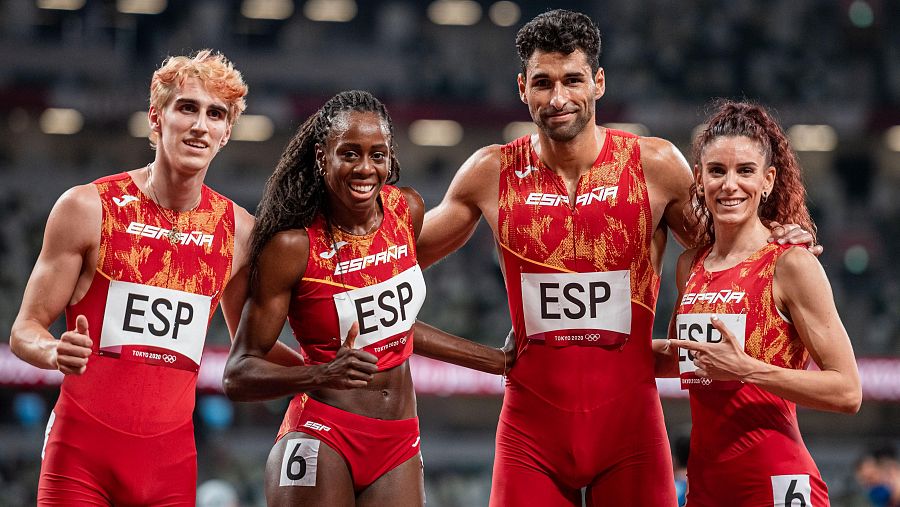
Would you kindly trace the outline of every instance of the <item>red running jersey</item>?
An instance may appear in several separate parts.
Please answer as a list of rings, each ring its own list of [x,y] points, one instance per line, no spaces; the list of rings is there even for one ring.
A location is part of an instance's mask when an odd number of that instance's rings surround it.
[[[800,494],[808,504],[811,497],[820,505],[827,490],[803,442],[798,428],[795,404],[758,387],[737,382],[701,381],[694,373],[693,358],[680,348],[679,362],[683,388],[689,389],[692,415],[691,447],[688,468],[689,504],[714,505],[726,499],[740,498],[747,501],[740,505],[758,505],[750,499],[779,500]],[[776,308],[773,291],[775,266],[779,256],[792,246],[770,243],[737,265],[723,271],[709,272],[702,266],[710,251],[710,246],[698,252],[676,314],[676,338],[718,343],[722,335],[710,325],[710,317],[716,314],[743,345],[747,354],[761,361],[784,368],[801,369],[806,367],[809,356],[794,326],[785,319]],[[718,476],[723,474],[742,479],[723,483]],[[762,481],[749,481],[754,477]]]
[[[502,147],[499,195],[498,239],[518,352],[521,356],[528,343],[539,343],[557,351],[544,362],[543,371],[511,373],[510,380],[516,379],[566,406],[595,406],[596,398],[652,380],[651,330],[660,281],[651,264],[652,215],[640,155],[639,137],[607,128],[604,145],[589,172],[581,176],[577,186],[575,202],[570,202],[563,180],[539,160],[528,135]],[[634,351],[629,347],[626,360],[611,351],[622,350],[628,340],[634,340]]]
[[[376,231],[364,236],[350,235],[327,222],[321,213],[306,230],[309,238],[309,255],[305,274],[295,288],[288,317],[290,325],[311,365],[332,361],[354,322],[359,322],[359,334],[355,341],[355,348],[365,350],[378,357],[377,367],[382,371],[401,364],[412,354],[414,322],[425,297],[425,283],[416,259],[415,236],[407,202],[400,189],[385,184],[380,194],[383,211],[383,221]]]
[[[190,420],[194,406],[196,378],[210,318],[231,275],[235,227],[233,202],[205,186],[201,187],[201,200],[195,210],[180,214],[182,232],[171,234],[170,218],[150,198],[142,193],[128,174],[122,173],[94,181],[102,206],[101,237],[96,271],[89,290],[79,302],[66,308],[67,329],[74,329],[76,316],[83,314],[88,319],[94,352],[83,376],[65,376],[61,391],[61,401],[73,401],[100,421],[116,429],[140,435],[154,434],[173,429]]]

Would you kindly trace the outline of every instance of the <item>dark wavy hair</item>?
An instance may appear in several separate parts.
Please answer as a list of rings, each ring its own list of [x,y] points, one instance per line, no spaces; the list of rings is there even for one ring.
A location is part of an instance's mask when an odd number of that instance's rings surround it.
[[[528,61],[535,51],[562,53],[568,55],[579,49],[584,52],[594,74],[599,70],[599,58],[601,50],[601,42],[599,30],[595,23],[586,14],[559,9],[540,14],[530,21],[519,30],[516,37],[516,46],[521,62],[523,75],[527,75],[527,65]]]
[[[324,179],[316,169],[315,150],[316,143],[324,147],[331,131],[333,120],[338,114],[351,111],[376,113],[388,127],[390,139],[390,172],[387,183],[394,184],[400,177],[400,166],[396,158],[393,122],[386,108],[382,102],[366,91],[353,90],[339,93],[330,99],[301,125],[284,149],[274,172],[268,179],[264,193],[256,211],[256,222],[251,235],[251,248],[250,259],[251,281],[256,282],[258,259],[267,242],[280,231],[308,227],[319,213],[326,213],[326,190]]]
[[[708,121],[705,129],[696,137],[692,146],[692,158],[696,167],[701,168],[701,155],[706,146],[719,137],[745,136],[756,141],[765,155],[766,167],[772,166],[776,167],[776,179],[771,192],[766,201],[759,204],[758,216],[767,227],[772,220],[784,224],[791,223],[799,225],[812,234],[814,243],[816,238],[816,228],[806,205],[806,190],[802,180],[801,167],[781,126],[762,105],[721,99],[713,103],[714,111]],[[693,220],[700,231],[699,244],[708,244],[715,240],[714,226],[711,215],[698,191],[696,180],[691,186],[692,204],[689,219]]]

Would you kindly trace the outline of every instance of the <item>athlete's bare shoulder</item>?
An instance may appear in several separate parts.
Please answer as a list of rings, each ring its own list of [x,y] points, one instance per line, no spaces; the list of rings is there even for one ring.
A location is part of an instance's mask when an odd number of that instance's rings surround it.
[[[85,184],[71,188],[62,194],[55,204],[48,218],[45,236],[45,242],[55,240],[58,236],[65,237],[65,242],[70,246],[85,250],[93,246],[99,245],[100,235],[100,223],[102,219],[102,206],[97,189],[93,184]]]
[[[639,141],[641,152],[641,160],[648,183],[652,183],[664,188],[676,187],[680,190],[686,186],[689,187],[692,181],[692,175],[689,164],[679,149],[667,140],[655,137],[640,137]]]
[[[251,235],[255,221],[255,217],[242,207],[234,203],[235,232],[234,247],[234,267],[233,272],[237,272],[248,263],[249,258]]]
[[[499,184],[499,175],[501,167],[501,154],[502,146],[496,144],[483,147],[475,152],[462,164],[448,190],[448,196],[457,199],[474,204],[496,200],[497,189]]]
[[[693,176],[690,166],[678,148],[665,139],[653,137],[641,137],[639,141],[641,150],[641,161],[653,212],[654,226],[666,225],[681,245],[690,246],[696,245],[697,228],[688,221],[686,213],[689,209],[690,201],[690,188],[693,182]]]
[[[424,200],[416,190],[411,187],[399,187],[407,202],[412,220],[416,238],[417,238],[422,228],[423,221],[425,210]]]

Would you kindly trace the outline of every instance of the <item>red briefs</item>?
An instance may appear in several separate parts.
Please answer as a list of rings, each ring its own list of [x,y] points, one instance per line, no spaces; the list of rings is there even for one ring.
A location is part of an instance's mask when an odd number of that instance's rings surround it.
[[[301,432],[317,438],[326,444],[343,457],[350,471],[355,490],[359,492],[373,483],[380,477],[418,454],[420,450],[418,418],[398,420],[384,420],[371,418],[348,412],[314,400],[302,393],[292,400],[285,415],[276,442],[291,432]]]
[[[176,429],[153,435],[136,435],[120,431],[100,422],[73,401],[62,396],[51,415],[43,455],[42,469],[38,486],[38,506],[104,505],[131,506],[145,505],[164,506],[195,506],[197,472],[193,424],[190,420]]]

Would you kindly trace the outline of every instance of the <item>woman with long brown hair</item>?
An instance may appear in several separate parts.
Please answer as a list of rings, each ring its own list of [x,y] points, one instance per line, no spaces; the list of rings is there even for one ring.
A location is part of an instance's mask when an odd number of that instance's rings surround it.
[[[669,339],[656,346],[658,364],[670,375],[680,375],[683,389],[689,389],[693,424],[687,476],[689,506],[828,505],[827,489],[799,434],[795,404],[828,411],[855,413],[861,402],[860,382],[851,344],[836,309],[828,279],[816,258],[806,249],[768,242],[772,222],[800,224],[807,231],[816,231],[806,206],[800,166],[782,129],[765,108],[752,104],[723,100],[694,144],[694,216],[700,223],[705,245],[682,253],[677,264],[678,299],[669,330]],[[805,369],[811,357],[819,370]]]

